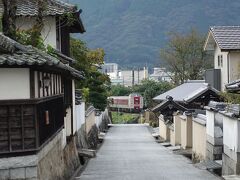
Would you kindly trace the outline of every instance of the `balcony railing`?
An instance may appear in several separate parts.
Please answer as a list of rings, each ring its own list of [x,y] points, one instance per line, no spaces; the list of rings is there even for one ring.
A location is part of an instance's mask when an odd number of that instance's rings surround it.
[[[30,152],[35,152],[42,148],[43,145],[60,130],[64,125],[64,111],[63,96],[62,95],[58,96],[38,99],[22,100],[18,100],[0,101],[0,155],[8,155],[13,153],[18,154]]]

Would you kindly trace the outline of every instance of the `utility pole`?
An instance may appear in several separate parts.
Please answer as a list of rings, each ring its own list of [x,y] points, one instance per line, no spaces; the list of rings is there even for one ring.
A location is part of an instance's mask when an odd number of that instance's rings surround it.
[[[140,82],[140,77],[139,76],[140,72],[140,68],[138,68],[138,85]]]
[[[135,77],[133,76],[135,76],[134,72],[134,68],[132,71],[132,86],[134,86],[135,81]]]

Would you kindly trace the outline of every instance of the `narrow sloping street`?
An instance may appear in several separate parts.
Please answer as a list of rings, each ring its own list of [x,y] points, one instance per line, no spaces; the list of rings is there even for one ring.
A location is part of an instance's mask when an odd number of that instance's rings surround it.
[[[147,126],[141,125],[116,125],[111,127],[105,138],[105,140],[95,159],[91,159],[86,168],[80,177],[75,179],[88,180],[168,180],[172,179],[185,180],[212,180],[219,179],[207,171],[195,168],[188,159],[180,155],[176,155],[164,147],[155,142]]]

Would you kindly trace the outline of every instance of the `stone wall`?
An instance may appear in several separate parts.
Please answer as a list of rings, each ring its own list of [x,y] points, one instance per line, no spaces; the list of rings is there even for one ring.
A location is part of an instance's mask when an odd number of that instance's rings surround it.
[[[8,158],[4,158],[0,159],[0,179],[3,180],[65,180],[70,178],[75,171],[80,165],[78,157],[77,149],[73,138],[65,147],[62,146],[63,130],[62,130],[42,149],[35,155],[28,156],[24,156]]]
[[[206,125],[207,129],[207,133],[206,138],[207,138],[206,149],[206,159],[209,160],[222,160],[223,146],[223,115],[220,114],[218,109],[211,107],[206,107],[207,124]]]
[[[29,155],[31,156],[16,157],[8,158],[4,158],[0,159],[0,179],[3,180],[14,180],[18,179],[20,180],[22,179],[37,180],[38,175],[37,166],[37,156],[35,155]]]
[[[54,178],[57,180],[63,180],[65,165],[64,167],[63,149],[61,145],[61,138],[57,138],[59,139],[51,145],[48,145],[53,147],[46,148],[41,152],[40,152],[39,156],[41,159],[38,163],[38,179],[41,180],[53,180]]]
[[[99,132],[103,132],[107,131],[108,127],[108,124],[111,123],[111,116],[108,110],[107,109],[103,112],[102,113],[102,121],[98,128],[95,123],[94,125],[92,122],[93,119],[92,118],[88,119],[90,120],[90,123],[86,121],[86,123],[78,130],[77,135],[76,144],[77,142],[77,147],[81,149],[82,148],[88,149],[88,148],[92,149],[96,149],[99,142],[98,141],[98,136]],[[86,131],[86,124],[88,127],[88,131]],[[90,127],[91,124],[91,129]]]
[[[239,162],[240,153],[238,153],[236,154],[236,158],[233,158],[224,153],[222,155],[223,166],[222,167],[222,175],[239,175],[240,173],[240,160]],[[225,151],[225,148],[224,149]]]
[[[158,125],[158,119],[156,115],[151,111],[145,111],[144,114],[145,119],[145,123],[150,123],[148,124],[154,125],[154,123],[157,127]]]
[[[85,117],[86,115],[85,122],[85,130],[87,134],[89,133],[92,128],[96,123],[95,122],[95,109],[92,105],[91,108],[90,106],[86,112],[86,113]]]
[[[108,127],[108,124],[111,124],[112,120],[111,122],[111,112],[107,111],[109,110],[107,109],[103,112],[102,117],[102,122],[99,127],[98,127],[101,132],[103,132],[107,131]]]
[[[41,159],[38,164],[38,172],[39,180],[65,180],[70,178],[78,167],[80,166],[80,162],[78,156],[77,148],[75,142],[75,136],[70,139],[65,147],[62,147],[62,138],[64,138],[61,133],[56,137],[56,140],[51,141],[52,145],[48,147],[50,148],[49,149],[45,149],[46,152],[42,152],[38,155]]]

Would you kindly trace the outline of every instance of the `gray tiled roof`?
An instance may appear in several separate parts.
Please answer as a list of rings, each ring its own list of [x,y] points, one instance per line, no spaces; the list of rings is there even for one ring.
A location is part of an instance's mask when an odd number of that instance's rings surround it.
[[[169,104],[172,104],[174,107],[175,108],[182,111],[186,111],[188,109],[174,101],[164,100],[166,101],[164,101],[151,109],[152,112],[156,112],[160,111],[160,112],[167,107],[168,107]]]
[[[239,93],[240,89],[240,79],[239,79],[237,80],[236,80],[230,83],[225,86],[227,91],[232,92]]]
[[[193,121],[198,123],[204,126],[206,126],[206,119],[207,119],[206,115],[201,114],[197,114],[197,116],[193,118]]]
[[[205,81],[189,81],[185,83],[170,90],[154,98],[153,99],[157,101],[162,101],[166,100],[167,95],[172,97],[174,101],[181,102],[190,102],[204,93],[209,90],[213,91],[217,93],[218,93],[218,91],[210,86],[208,85],[210,84],[203,82]]]
[[[240,26],[214,26],[210,28],[210,30],[212,33],[216,42],[220,48],[220,49],[225,50],[239,50],[240,48]]]
[[[77,7],[74,5],[69,4],[58,0],[45,0],[46,3],[47,1],[46,11],[45,9],[44,15],[53,15],[51,16],[57,15],[61,15],[68,12],[75,12],[77,11]],[[17,0],[17,16],[36,16],[38,13],[38,8],[37,1],[35,0]],[[2,0],[0,0],[0,13],[3,13],[3,5]]]
[[[1,34],[0,35],[0,66],[47,66],[55,69],[59,69],[63,71],[68,72],[74,77],[79,78],[83,78],[83,77],[82,73],[73,68],[68,65],[64,64],[58,59],[38,49],[31,46],[26,46],[22,45],[15,41]]]

